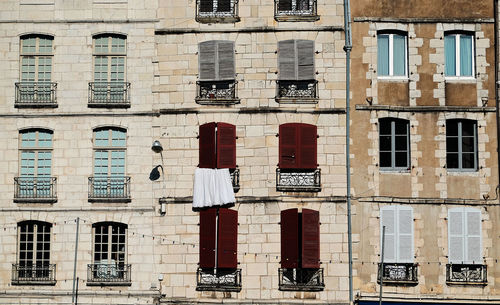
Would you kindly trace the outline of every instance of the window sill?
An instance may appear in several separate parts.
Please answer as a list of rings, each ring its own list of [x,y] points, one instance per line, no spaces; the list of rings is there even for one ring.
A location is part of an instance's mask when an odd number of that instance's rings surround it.
[[[217,99],[211,99],[199,98],[195,98],[195,102],[198,104],[203,105],[233,105],[241,103],[239,98]]]
[[[14,198],[14,203],[35,203],[50,204],[55,203],[57,202],[57,198]]]
[[[275,15],[274,19],[279,22],[314,22],[319,20],[321,16],[317,15],[309,15],[305,16],[297,15]]]
[[[452,286],[487,286],[488,284],[488,282],[460,282],[450,281],[446,281],[446,284]]]
[[[110,281],[111,282],[105,281],[94,281],[90,282],[87,282],[86,286],[131,286],[131,282],[129,281],[118,282]]]
[[[131,202],[131,198],[88,198],[88,202],[95,203],[129,203]]]
[[[477,79],[473,77],[445,77],[445,82],[448,83],[465,83],[472,84],[477,82]]]
[[[17,108],[33,108],[37,109],[42,108],[58,108],[58,104],[55,102],[15,102],[14,107]]]
[[[405,83],[409,82],[409,80],[407,76],[378,76],[377,79],[378,81],[387,82],[398,82]]]
[[[35,280],[25,280],[13,281],[12,280],[11,285],[16,286],[30,285],[35,286],[53,286],[55,285],[57,281],[55,280],[39,280],[33,279]]]
[[[294,98],[282,97],[278,97],[274,99],[276,100],[275,101],[280,104],[318,104],[319,100],[319,98]]]
[[[479,173],[478,169],[447,169],[447,173],[448,175],[457,176],[465,175],[474,176],[478,176],[479,174]]]
[[[197,16],[196,18],[196,22],[209,24],[214,23],[235,23],[240,21],[240,17],[236,16]]]
[[[130,108],[131,106],[131,104],[126,102],[89,102],[88,105],[89,108]]]
[[[385,174],[409,174],[411,173],[411,169],[407,168],[400,168],[402,169],[394,168],[386,168],[380,167],[379,172]]]

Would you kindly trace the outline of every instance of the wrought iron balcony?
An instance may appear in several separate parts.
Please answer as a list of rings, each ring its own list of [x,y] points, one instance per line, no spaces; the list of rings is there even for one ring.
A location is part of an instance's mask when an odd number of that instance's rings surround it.
[[[294,268],[278,268],[279,276],[279,290],[284,291],[323,291],[325,286],[324,281],[323,268],[316,269]]]
[[[398,285],[414,285],[418,284],[418,275],[417,277],[418,269],[418,265],[413,263],[384,263],[383,270],[383,284]],[[380,284],[380,262],[378,265],[378,271],[377,280]]]
[[[14,177],[14,184],[15,188],[14,193],[14,202],[46,203],[53,203],[57,202],[56,187],[57,177]]]
[[[197,81],[197,95],[195,101],[199,104],[208,105],[238,104],[239,100],[236,95],[237,91],[237,83],[234,79],[230,81]]]
[[[317,80],[277,80],[277,90],[276,101],[280,103],[293,103],[297,104],[302,103],[317,103],[319,98],[318,91]]]
[[[56,92],[57,87],[57,83],[45,82],[18,82],[14,84],[16,88],[15,93],[15,108],[39,108],[44,107],[53,108],[57,107]]]
[[[129,94],[130,88],[130,82],[89,82],[89,97],[88,106],[91,107],[116,108],[126,108],[130,107],[130,98]]]
[[[284,169],[276,168],[276,191],[307,192],[317,192],[321,191],[321,169],[311,169],[313,170],[301,169],[294,170],[288,169]]]
[[[198,268],[197,273],[197,284],[196,291],[224,291],[228,292],[232,291],[237,292],[241,291],[241,269],[218,269],[214,275],[214,269],[204,269]]]
[[[113,264],[103,263],[98,263],[96,264],[89,264],[87,270],[87,286],[127,286],[131,285],[131,264],[123,264],[117,263]]]
[[[316,0],[301,0],[289,1],[291,0],[283,1],[287,4],[280,4],[281,0],[275,0],[275,9],[274,9],[276,21],[316,21],[321,18],[317,15],[317,5]]]
[[[236,193],[239,191],[240,187],[240,170],[237,168],[233,169],[230,169],[231,180],[232,180],[233,191]]]
[[[45,264],[25,266],[20,264],[12,264],[12,285],[55,285],[56,283],[55,277],[56,265],[54,264]]]
[[[202,0],[196,0],[196,16],[195,21],[202,23],[232,23],[240,21],[240,18],[238,12],[238,0],[224,1],[224,3],[228,4],[224,7],[219,5],[219,1],[205,1],[209,6],[201,4]],[[223,1],[220,1],[222,3]]]
[[[88,200],[91,202],[131,202],[130,191],[130,176],[95,176],[93,177],[89,177],[89,185]]]
[[[478,285],[487,285],[487,266],[479,264],[446,264],[446,280],[447,284],[455,284]]]

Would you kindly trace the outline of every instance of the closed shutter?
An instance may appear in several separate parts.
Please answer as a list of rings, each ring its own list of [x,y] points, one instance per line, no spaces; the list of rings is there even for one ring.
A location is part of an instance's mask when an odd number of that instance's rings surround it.
[[[449,263],[455,263],[460,264],[464,262],[465,258],[464,253],[464,238],[465,228],[464,221],[463,208],[454,208],[449,210],[448,217],[448,233]]]
[[[218,72],[217,79],[220,80],[231,80],[235,79],[235,70],[234,47],[234,42],[230,41],[217,41]]]
[[[298,145],[298,123],[288,123],[280,125],[279,130],[279,168],[284,169],[290,169],[299,167],[298,153],[297,149]]]
[[[216,211],[215,207],[210,209],[200,211],[200,224],[199,229],[200,243],[199,262],[200,268],[215,268],[215,247]]]
[[[297,80],[311,80],[315,78],[314,75],[314,41],[308,40],[296,40],[297,56]]]
[[[231,12],[231,0],[217,0],[217,11],[220,12]]]
[[[382,243],[383,227],[385,226],[384,254],[384,262],[397,262],[396,253],[396,207],[394,206],[390,206],[381,208],[381,224],[380,228],[381,244],[382,247]]]
[[[217,126],[217,168],[236,168],[236,127],[233,125],[225,123],[218,123]]]
[[[299,141],[298,145],[299,155],[299,161],[298,167],[304,169],[317,169],[317,127],[314,125],[304,124],[299,125]]]
[[[320,268],[320,245],[319,240],[320,236],[319,225],[319,213],[320,212],[308,209],[302,209],[302,268]]]
[[[204,124],[199,126],[199,168],[216,168],[216,148],[215,146],[216,124],[213,122]]]
[[[467,255],[466,262],[469,263],[479,264],[482,263],[482,256],[481,233],[481,211],[477,209],[470,208],[465,210],[465,214],[467,225],[466,227],[467,231],[466,241],[467,245]]]
[[[298,268],[299,252],[299,243],[298,236],[299,238],[298,225],[299,227],[298,218],[298,209],[294,208],[295,209],[290,209],[281,211],[281,268]]]
[[[279,80],[295,80],[297,74],[296,70],[297,68],[295,42],[295,40],[287,40],[283,41],[278,41],[278,56]]]
[[[292,0],[275,0],[278,1],[278,10],[279,12],[284,11],[292,11]]]
[[[397,221],[398,223],[397,238],[398,246],[398,257],[397,262],[404,263],[409,263],[413,262],[413,215],[411,207],[403,206],[397,206],[398,217]]]
[[[237,269],[237,239],[238,215],[237,211],[224,208],[220,208],[219,211],[218,238],[217,255],[218,259],[217,268],[226,268]]]
[[[213,12],[213,0],[199,0],[200,6],[199,12]]]
[[[216,74],[217,64],[216,60],[217,52],[216,54],[217,41],[207,41],[199,44],[199,66],[200,80],[216,80]]]

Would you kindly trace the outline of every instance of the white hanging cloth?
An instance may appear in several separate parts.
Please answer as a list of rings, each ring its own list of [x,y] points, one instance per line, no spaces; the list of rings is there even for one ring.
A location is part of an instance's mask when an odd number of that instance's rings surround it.
[[[235,202],[235,198],[230,174],[228,168],[222,169],[197,168],[195,171],[193,193],[193,207],[196,208],[208,207],[227,204]]]

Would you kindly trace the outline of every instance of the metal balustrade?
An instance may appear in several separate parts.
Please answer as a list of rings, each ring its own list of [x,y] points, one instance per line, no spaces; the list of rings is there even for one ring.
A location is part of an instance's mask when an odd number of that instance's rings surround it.
[[[117,263],[113,264],[103,263],[96,263],[94,264],[89,264],[87,270],[87,285],[118,285],[131,285],[131,264],[123,264]]]
[[[382,279],[384,284],[418,284],[418,276],[417,278],[418,265],[413,263],[384,263],[383,270],[383,275]],[[377,279],[380,284],[380,262],[378,265],[378,272]]]
[[[47,107],[52,108],[57,107],[56,92],[57,87],[57,83],[49,82],[16,82],[15,85],[15,102],[14,106],[17,108],[34,108]]]
[[[49,203],[53,203],[57,201],[56,189],[57,177],[14,177],[14,185],[15,189],[14,194],[14,202],[38,202],[42,203],[45,202]]]
[[[277,80],[277,91],[276,100],[281,103],[317,103],[319,95],[318,92],[317,80]]]
[[[12,285],[55,285],[56,281],[55,279],[56,265],[54,264],[38,264],[25,266],[20,264],[12,264]]]
[[[88,197],[89,201],[114,201],[121,202],[126,201],[126,202],[130,201],[130,176],[95,176],[93,177],[89,177],[89,186]]]
[[[306,192],[317,192],[321,191],[321,169],[305,170],[300,169],[296,170],[288,170],[277,168],[276,171],[276,190],[279,191]]]
[[[314,269],[302,268],[278,268],[279,278],[279,290],[286,291],[322,291],[325,286],[324,281],[323,268]]]
[[[487,266],[480,264],[446,264],[446,282],[449,284],[474,284],[487,285]]]
[[[89,82],[89,96],[88,107],[100,107],[111,108],[115,107],[120,108],[125,108],[130,107],[130,82]]]
[[[197,81],[197,95],[195,101],[199,104],[207,105],[220,104],[234,104],[239,103],[239,99],[237,97],[237,83],[234,79],[230,81]]]
[[[241,269],[215,269],[203,269],[199,268],[197,271],[197,284],[196,291],[232,291],[237,292],[241,291],[242,286],[241,283]]]

